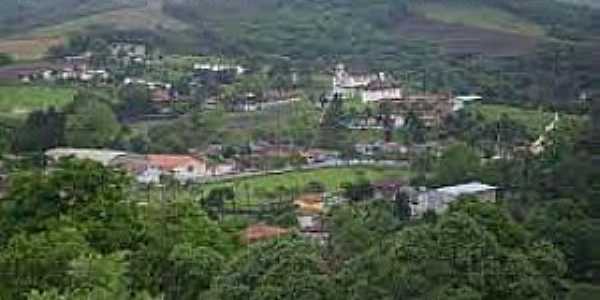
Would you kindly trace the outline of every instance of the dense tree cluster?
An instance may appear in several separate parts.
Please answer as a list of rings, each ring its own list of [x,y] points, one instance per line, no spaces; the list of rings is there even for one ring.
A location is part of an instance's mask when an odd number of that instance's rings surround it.
[[[65,160],[48,172],[32,170],[15,174],[0,210],[0,261],[3,271],[15,275],[0,281],[0,294],[5,299],[156,299],[161,296],[167,299],[394,299],[406,297],[460,299],[545,299],[564,296],[568,291],[568,278],[584,279],[593,274],[596,239],[590,232],[592,227],[582,201],[560,200],[534,203],[525,220],[515,220],[510,203],[482,203],[473,199],[464,199],[451,206],[449,211],[435,218],[411,221],[404,212],[401,197],[395,202],[369,201],[372,195],[359,185],[347,189],[358,196],[355,201],[332,210],[327,222],[330,236],[324,245],[315,244],[294,233],[286,237],[242,247],[236,242],[235,225],[226,218],[214,216],[222,222],[217,224],[204,212],[203,205],[190,199],[179,199],[164,203],[146,203],[131,196],[128,176],[93,163]],[[229,192],[225,189],[214,192],[209,201],[226,201]]]

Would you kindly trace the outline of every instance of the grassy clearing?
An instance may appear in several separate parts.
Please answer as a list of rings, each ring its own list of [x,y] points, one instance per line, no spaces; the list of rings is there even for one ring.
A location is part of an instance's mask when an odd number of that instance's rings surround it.
[[[507,115],[509,118],[514,120],[527,126],[532,133],[541,133],[546,125],[552,121],[554,117],[554,114],[549,112],[545,112],[541,110],[535,110],[525,109],[517,107],[505,105],[481,104],[476,104],[471,107],[481,114],[486,120],[493,121],[499,120],[503,115]]]
[[[539,26],[503,10],[471,2],[467,4],[455,3],[450,3],[446,1],[442,3],[421,3],[415,6],[415,11],[427,18],[447,23],[458,24],[485,29],[532,36],[545,36],[544,30]]]
[[[52,107],[60,108],[73,101],[74,90],[67,88],[16,85],[18,86],[0,86],[0,117],[22,119],[30,112],[37,109],[45,109]]]
[[[265,201],[276,199],[277,189],[284,187],[289,190],[294,189],[301,190],[309,182],[314,181],[322,183],[328,192],[333,192],[339,190],[341,184],[345,182],[354,182],[361,178],[371,181],[406,178],[409,174],[408,170],[397,168],[367,167],[344,167],[340,168],[333,168],[305,171],[300,171],[277,175],[262,176],[217,183],[211,183],[204,186],[205,191],[218,187],[230,186],[235,189],[237,198],[240,202],[251,203],[259,203]]]

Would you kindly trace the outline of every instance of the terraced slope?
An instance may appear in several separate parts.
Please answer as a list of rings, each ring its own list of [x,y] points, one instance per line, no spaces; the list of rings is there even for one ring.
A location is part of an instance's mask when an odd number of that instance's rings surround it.
[[[428,19],[450,24],[459,25],[486,30],[537,37],[544,36],[545,32],[541,26],[507,11],[495,7],[474,2],[466,3],[445,1],[447,2],[428,2],[420,3],[414,6],[414,11],[418,14]]]

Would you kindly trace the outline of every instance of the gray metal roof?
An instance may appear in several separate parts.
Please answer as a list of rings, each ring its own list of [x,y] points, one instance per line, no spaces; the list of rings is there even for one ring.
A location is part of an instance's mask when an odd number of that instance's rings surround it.
[[[113,160],[116,158],[127,154],[127,152],[111,150],[99,149],[92,149],[70,148],[54,148],[56,149],[51,149],[45,152],[46,156],[54,160],[58,160],[62,158],[71,157],[84,160],[86,159],[98,162],[106,166]]]
[[[466,195],[489,191],[498,189],[497,187],[477,182],[470,183],[458,185],[439,188],[435,191],[439,192],[454,196]]]

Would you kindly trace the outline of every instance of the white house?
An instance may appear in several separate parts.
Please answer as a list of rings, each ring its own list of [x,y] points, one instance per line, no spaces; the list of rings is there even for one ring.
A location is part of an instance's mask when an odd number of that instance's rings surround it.
[[[335,74],[333,77],[332,82],[333,94],[339,94],[346,98],[350,98],[359,95],[360,91],[365,88],[370,82],[378,79],[378,76],[369,74],[352,75],[346,72],[344,64],[338,64],[336,67]]]
[[[237,173],[236,172],[236,167],[235,162],[231,161],[220,162],[222,163],[213,164],[208,166],[208,171],[211,177],[212,176],[220,176]]]
[[[245,73],[246,70],[243,66],[237,65],[219,64],[201,63],[196,63],[192,66],[194,70],[200,70],[216,72],[220,72],[224,71],[235,70],[235,71],[237,75],[241,75]]]
[[[410,205],[411,211],[411,215],[418,218],[428,211],[432,211],[436,213],[442,213],[448,209],[449,205],[464,196],[472,196],[484,202],[495,202],[497,187],[477,182],[473,182],[465,184],[444,187],[433,190],[421,190],[411,197],[412,199]]]
[[[361,91],[361,98],[363,102],[375,102],[384,100],[399,99],[403,98],[403,91],[401,87],[385,80],[384,74],[380,74],[379,79],[371,82]]]
[[[332,93],[341,95],[345,98],[360,97],[363,102],[375,102],[388,99],[399,99],[403,97],[403,91],[400,86],[386,79],[385,73],[381,72],[377,75],[373,74],[364,74],[352,75],[346,72],[344,65],[341,64],[336,66],[335,74],[332,81],[333,87]]]
[[[465,105],[478,101],[482,101],[483,97],[476,95],[467,95],[465,96],[457,96],[452,99],[452,103],[453,107],[452,110],[455,112],[459,111],[463,109],[464,109]]]
[[[163,174],[167,174],[182,182],[194,181],[206,176],[210,176],[210,171],[205,160],[196,158],[188,155],[175,155],[153,154],[146,157],[150,166],[159,169]]]

